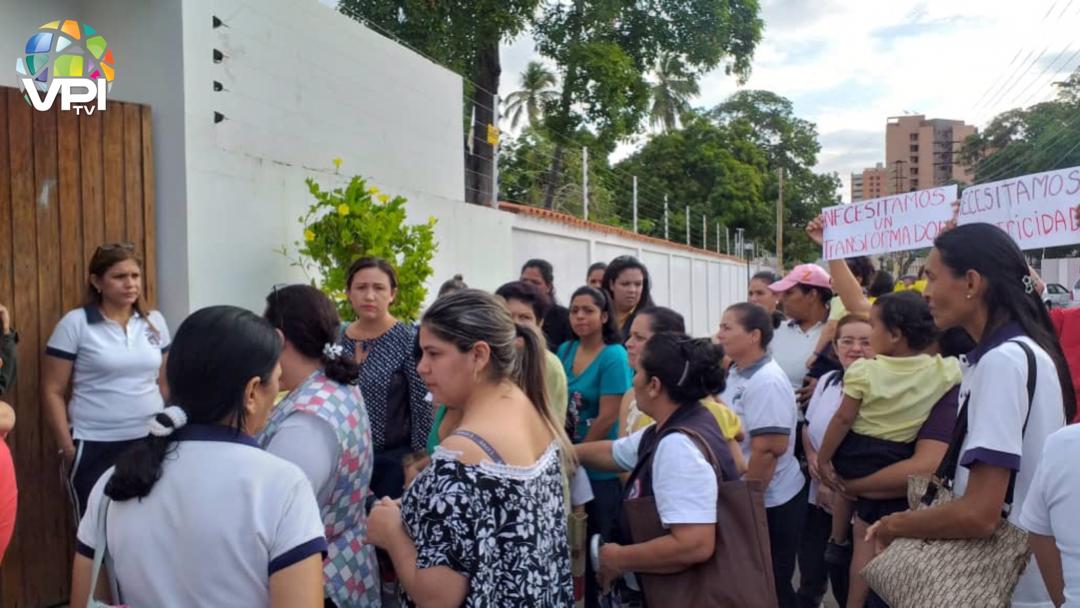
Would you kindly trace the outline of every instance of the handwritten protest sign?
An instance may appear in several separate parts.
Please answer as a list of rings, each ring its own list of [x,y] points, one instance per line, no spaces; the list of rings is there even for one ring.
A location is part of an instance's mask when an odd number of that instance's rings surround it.
[[[823,256],[828,260],[930,247],[952,216],[952,202],[957,199],[957,185],[952,185],[930,189],[904,193],[823,209],[824,227]]]
[[[1073,211],[1080,202],[1080,167],[1033,174],[969,187],[962,192],[959,224],[981,222],[992,223],[1008,233],[1019,245],[1022,250],[1080,243],[1080,228]]]

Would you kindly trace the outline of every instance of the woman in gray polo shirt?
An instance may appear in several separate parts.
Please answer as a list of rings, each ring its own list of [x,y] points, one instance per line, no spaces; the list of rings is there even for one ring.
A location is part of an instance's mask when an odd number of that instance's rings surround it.
[[[794,454],[797,413],[794,392],[787,376],[768,350],[773,337],[772,317],[761,307],[747,302],[730,306],[723,314],[717,338],[733,362],[721,400],[738,415],[746,432],[742,447],[749,467],[744,477],[762,481],[767,485],[764,499],[769,530],[773,567],[779,605],[783,608],[798,606],[792,583],[797,551],[807,508],[805,480]]]
[[[131,243],[115,243],[99,246],[90,261],[86,305],[69,312],[60,320],[48,342],[42,365],[41,398],[66,470],[70,494],[78,516],[85,512],[87,497],[94,483],[134,441],[146,436],[150,419],[163,409],[164,403],[158,380],[170,342],[170,335],[164,319],[158,311],[148,311],[142,299],[143,288],[140,259]],[[72,399],[65,403],[69,386]]]

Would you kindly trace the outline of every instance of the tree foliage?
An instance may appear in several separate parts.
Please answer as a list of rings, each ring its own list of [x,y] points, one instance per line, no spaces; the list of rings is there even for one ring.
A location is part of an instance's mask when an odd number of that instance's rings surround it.
[[[808,262],[819,258],[820,250],[806,236],[803,228],[823,207],[836,204],[836,193],[841,184],[836,174],[818,174],[813,171],[820,148],[816,125],[795,115],[792,103],[785,98],[769,91],[748,90],[736,93],[707,113],[711,119],[724,126],[744,125],[752,142],[764,152],[767,160],[767,173],[764,179],[763,196],[773,207],[778,199],[780,187],[778,170],[783,169],[784,219],[784,265],[790,267],[795,262]],[[772,218],[767,224],[774,233],[765,237],[759,243],[775,249],[775,208]]]
[[[589,148],[589,175],[588,184],[590,220],[613,225],[623,225],[619,205],[611,188],[612,176],[607,158],[612,149],[602,147],[592,133],[584,130],[574,134],[572,152],[567,155],[565,168],[555,189],[553,209],[579,217],[583,216],[583,191],[581,147]],[[547,167],[555,148],[555,143],[548,139],[542,129],[527,128],[516,138],[507,140],[500,148],[500,191],[504,200],[535,206],[543,205],[546,183]]]
[[[556,75],[542,63],[537,61],[530,61],[520,76],[520,88],[507,96],[505,109],[506,113],[511,119],[511,127],[516,130],[524,117],[530,125],[537,125],[540,121],[542,103],[553,101],[558,96],[554,88],[557,83]]]
[[[1059,93],[1055,99],[1024,108],[1011,109],[994,117],[983,131],[971,136],[965,141],[960,161],[972,168],[976,183],[999,180],[1028,174],[1080,165],[1080,94],[1080,73],[1076,73],[1063,82],[1055,83]]]
[[[364,179],[357,176],[352,178],[347,187],[324,192],[312,178],[307,180],[309,191],[316,200],[299,221],[303,227],[304,241],[296,243],[299,257],[294,263],[315,279],[313,283],[333,299],[343,319],[352,319],[355,314],[346,295],[346,271],[358,257],[373,256],[385,259],[394,267],[398,278],[398,291],[390,310],[396,318],[411,322],[418,318],[426,294],[425,281],[434,273],[430,263],[437,249],[434,237],[435,218],[431,216],[425,224],[406,225],[406,198],[380,193],[376,187],[368,187]]]
[[[700,94],[697,78],[688,72],[682,62],[677,56],[667,54],[660,57],[653,74],[655,80],[651,85],[652,104],[649,118],[653,127],[659,127],[666,131],[672,131],[678,128],[680,118],[690,110],[690,99]]]
[[[653,135],[638,151],[609,169],[605,160],[610,151],[598,137],[583,129],[576,132],[566,159],[567,166],[555,189],[554,208],[580,216],[580,146],[590,147],[590,218],[628,228],[632,226],[632,176],[638,176],[639,232],[663,238],[663,195],[669,195],[669,238],[679,243],[685,239],[686,205],[689,209],[693,245],[701,245],[701,216],[708,217],[706,241],[714,248],[716,222],[731,229],[745,228],[746,238],[769,250],[775,247],[776,205],[779,187],[777,169],[784,168],[784,265],[817,260],[821,251],[806,237],[803,227],[825,206],[835,204],[840,181],[836,175],[814,173],[819,147],[815,125],[795,116],[790,101],[767,91],[745,91],[736,94],[710,111],[692,110],[683,115],[683,129]],[[554,153],[557,144],[546,138],[544,129],[527,129],[518,139],[505,143],[500,164],[502,189],[509,199],[537,206],[542,204],[546,174],[544,167]]]
[[[964,143],[960,160],[973,170],[975,184],[1007,179],[1023,175],[1071,167],[1080,165],[1080,72],[1076,72],[1064,81],[1056,83],[1057,95],[1055,99],[1023,108],[1011,109],[995,116],[983,131],[969,137]],[[1040,253],[1045,257],[1068,257],[1080,254],[1080,246],[1048,248]]]
[[[563,140],[585,126],[591,128],[602,142],[612,143],[638,131],[647,113],[650,96],[646,75],[662,55],[678,57],[688,75],[697,75],[724,63],[726,71],[743,80],[748,75],[752,54],[761,36],[762,25],[758,0],[733,0],[721,3],[714,0],[647,0],[629,3],[622,0],[574,0],[547,4],[534,23],[533,32],[540,54],[554,61],[561,71],[562,88],[558,99],[545,108],[545,123],[556,143],[550,170],[546,205],[550,207],[562,168]]]

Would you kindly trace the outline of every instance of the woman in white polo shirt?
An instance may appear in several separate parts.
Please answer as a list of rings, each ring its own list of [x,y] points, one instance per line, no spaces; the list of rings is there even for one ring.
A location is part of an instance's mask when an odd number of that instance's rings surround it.
[[[792,582],[797,552],[807,509],[805,480],[794,454],[797,414],[794,391],[788,377],[767,350],[773,337],[772,317],[762,307],[747,302],[730,306],[722,316],[717,339],[733,362],[728,374],[727,385],[721,398],[741,419],[746,436],[741,446],[748,464],[746,478],[761,480],[766,484],[765,503],[769,529],[773,567],[779,605],[783,608],[798,605]]]
[[[88,294],[85,306],[68,312],[58,323],[48,343],[42,364],[41,399],[67,472],[71,498],[79,517],[85,512],[87,495],[95,482],[134,441],[145,436],[149,420],[163,409],[164,403],[158,379],[170,344],[170,337],[164,318],[156,311],[147,311],[142,299],[143,286],[140,260],[131,242],[98,246],[89,264]],[[71,400],[64,403],[70,386]]]
[[[73,566],[71,606],[87,606],[94,552],[103,544],[111,559],[110,570],[122,597],[104,598],[110,594],[98,585],[98,597],[129,605],[163,608],[201,606],[317,608],[323,606],[323,559],[327,546],[315,494],[304,472],[295,465],[260,449],[253,436],[265,425],[280,385],[282,340],[268,321],[238,307],[216,306],[196,311],[181,324],[167,368],[172,405],[152,418],[149,435],[135,443],[95,484],[77,534],[77,552]],[[97,517],[104,509],[105,537],[100,534]]]
[[[880,546],[887,546],[895,537],[924,538],[987,538],[996,528],[1012,489],[1009,521],[1017,523],[1048,436],[1066,423],[1066,404],[1075,403],[1071,380],[1044,305],[1035,291],[1027,263],[1014,241],[996,226],[981,223],[961,226],[938,236],[925,268],[928,283],[923,295],[927,297],[936,323],[940,328],[962,327],[979,344],[966,358],[959,398],[961,407],[957,433],[965,427],[953,489],[958,499],[934,508],[899,513],[885,517],[869,530]],[[1037,567],[1028,565],[1013,594],[1012,606],[1049,608],[1052,604]],[[1034,395],[1029,404],[1027,384],[1033,370],[1035,379]],[[1033,353],[1036,369],[1030,370],[1023,343]]]

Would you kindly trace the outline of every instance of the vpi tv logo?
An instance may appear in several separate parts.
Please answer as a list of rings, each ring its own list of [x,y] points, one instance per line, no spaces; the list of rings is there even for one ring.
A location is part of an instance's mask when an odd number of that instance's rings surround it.
[[[45,23],[27,42],[24,56],[17,58],[16,69],[24,99],[38,111],[50,111],[59,96],[62,111],[74,110],[77,114],[92,114],[106,109],[106,92],[111,89],[115,75],[115,63],[112,50],[108,48],[106,40],[91,27],[73,20]]]

